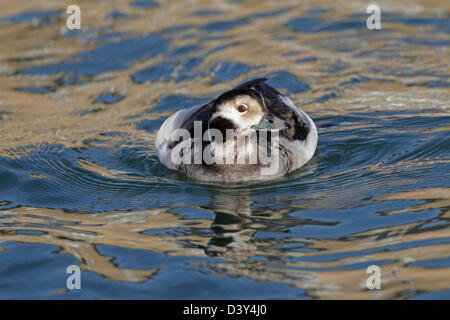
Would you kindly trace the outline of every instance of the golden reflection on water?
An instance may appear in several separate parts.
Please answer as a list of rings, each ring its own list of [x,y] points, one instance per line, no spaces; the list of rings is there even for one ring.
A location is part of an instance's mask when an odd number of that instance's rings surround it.
[[[401,110],[422,109],[425,101],[429,107],[440,108],[447,113],[450,94],[446,88],[407,87],[405,83],[422,79],[396,78],[388,73],[382,59],[354,59],[355,51],[330,54],[327,46],[337,47],[345,40],[328,33],[303,34],[294,41],[277,40],[295,34],[281,25],[311,9],[323,8],[332,9],[331,18],[335,20],[357,12],[365,12],[365,2],[331,1],[311,2],[285,1],[283,7],[295,6],[295,10],[289,10],[280,15],[252,21],[252,23],[223,32],[229,38],[201,42],[203,47],[200,52],[205,54],[215,48],[227,44],[232,46],[206,55],[201,67],[207,69],[216,62],[232,60],[243,62],[253,66],[265,66],[265,74],[281,70],[288,70],[306,80],[313,87],[309,92],[291,96],[300,105],[312,101],[323,95],[324,90],[331,87],[342,99],[327,101],[327,113],[345,114],[355,108],[361,111],[377,108]],[[82,139],[118,127],[138,138],[153,139],[152,135],[137,131],[134,126],[123,122],[125,118],[142,113],[153,106],[155,100],[169,93],[211,97],[246,78],[241,77],[233,81],[211,84],[210,77],[195,78],[189,81],[145,84],[136,84],[130,79],[131,74],[166,58],[156,57],[145,61],[132,64],[126,70],[103,73],[84,84],[67,85],[53,93],[44,95],[17,91],[16,88],[35,85],[52,87],[60,75],[11,76],[3,77],[0,92],[2,110],[7,112],[0,128],[1,143],[4,147],[11,148],[23,145],[25,140],[32,145],[43,141],[73,146]],[[217,16],[193,16],[189,14],[200,9],[221,8],[225,11],[219,20],[233,20],[253,14],[279,9],[279,2],[267,1],[246,1],[240,4],[223,4],[219,1],[200,1],[190,2],[168,1],[162,6],[153,10],[139,10],[123,2],[98,1],[82,3],[82,29],[102,34],[97,29],[109,25],[105,32],[132,32],[138,35],[161,31],[174,26],[189,25],[198,26],[218,20]],[[95,42],[89,43],[70,38],[63,38],[65,31],[65,14],[61,14],[57,24],[42,28],[34,28],[27,24],[13,24],[0,27],[0,39],[9,46],[2,46],[1,55],[0,75],[8,75],[12,72],[32,66],[54,63],[96,47]],[[407,51],[399,45],[396,59],[401,67],[413,73],[423,67],[415,62],[423,59],[435,69],[446,75],[450,72],[448,47],[438,47],[431,51],[427,47],[409,44]],[[432,12],[438,8],[443,12],[449,12],[448,3],[439,1],[419,3],[415,1],[405,1],[401,4],[394,1],[381,1],[380,5],[387,10],[405,13],[419,11]],[[20,1],[4,6],[4,15],[40,8],[65,9],[64,4],[56,1]],[[395,79],[393,83],[372,81],[361,85],[359,90],[336,88],[336,84],[350,80],[355,72],[376,79]],[[385,50],[387,43],[356,35],[359,42],[358,51]],[[113,105],[93,105],[93,100],[101,93],[112,91],[122,95],[124,99]],[[197,44],[199,40],[194,32],[183,30],[179,36],[171,35],[178,45]],[[135,19],[104,20],[98,18],[113,10],[118,10],[135,15]],[[320,71],[328,65],[335,63],[349,66],[345,71],[333,73]],[[306,111],[319,113],[324,112],[323,104],[317,102],[308,105]],[[101,111],[87,114],[80,120],[77,112],[95,109],[100,107]],[[319,57],[316,61],[299,64],[294,61],[312,56]],[[403,35],[407,31],[387,23],[394,34]],[[284,54],[297,51],[305,53],[291,57]],[[385,70],[385,74],[373,73],[373,69]],[[160,116],[146,114],[145,119]],[[183,58],[189,58],[193,52]]]
[[[436,291],[448,289],[450,272],[449,268],[436,268],[412,267],[406,265],[417,260],[441,258],[443,253],[450,252],[450,243],[422,248],[413,247],[394,251],[382,251],[329,261],[314,262],[291,260],[295,258],[304,258],[327,254],[336,254],[371,249],[415,241],[448,238],[448,229],[423,231],[416,233],[408,232],[424,222],[382,228],[352,235],[355,240],[288,238],[284,243],[304,243],[307,248],[320,250],[316,252],[294,252],[274,246],[268,241],[252,239],[255,232],[264,229],[267,222],[287,215],[285,210],[271,211],[264,222],[255,223],[250,210],[241,205],[250,201],[246,196],[234,197],[221,196],[212,200],[216,215],[214,223],[207,219],[186,219],[167,208],[130,212],[107,212],[84,215],[53,209],[22,207],[2,212],[10,217],[3,219],[4,223],[13,222],[14,227],[4,227],[2,240],[55,245],[61,248],[60,253],[69,253],[78,259],[82,270],[94,272],[114,281],[140,282],[150,279],[160,268],[139,270],[123,268],[113,262],[111,257],[101,255],[95,248],[98,244],[161,252],[171,256],[217,257],[224,258],[227,262],[191,262],[192,265],[209,267],[212,273],[217,275],[224,274],[235,277],[247,277],[260,281],[275,281],[310,290],[309,295],[316,298],[351,299],[407,298],[410,289]],[[395,261],[382,266],[382,290],[373,292],[364,288],[367,275],[364,268],[353,270],[325,270],[337,266],[366,261],[375,261],[395,258]],[[416,191],[391,195],[383,200],[423,199],[428,201],[422,209],[448,206],[449,190],[421,189],[419,198]],[[167,235],[142,233],[166,228],[215,229],[213,236],[186,233]],[[222,224],[218,221],[223,214],[235,216],[235,223]],[[16,233],[24,230],[42,231],[42,235]],[[268,261],[256,261],[248,259],[255,256],[266,257]],[[232,239],[226,244],[215,244],[222,238]],[[450,218],[450,210],[443,212],[442,218]],[[319,271],[309,271],[308,268],[325,268]],[[381,240],[377,239],[383,234],[390,235]],[[418,209],[413,206],[410,210]]]

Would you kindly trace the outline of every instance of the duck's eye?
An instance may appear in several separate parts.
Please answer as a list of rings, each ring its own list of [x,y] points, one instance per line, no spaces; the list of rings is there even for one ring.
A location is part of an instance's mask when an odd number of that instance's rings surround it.
[[[239,105],[237,109],[238,109],[239,112],[243,113],[248,111],[248,107],[246,105],[242,104],[240,105]]]

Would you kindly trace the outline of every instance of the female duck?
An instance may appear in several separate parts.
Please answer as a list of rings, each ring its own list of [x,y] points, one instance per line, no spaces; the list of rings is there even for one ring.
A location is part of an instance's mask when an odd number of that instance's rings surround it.
[[[294,105],[290,99],[265,83],[267,79],[261,78],[244,83],[204,105],[178,111],[165,121],[158,132],[155,143],[158,158],[168,168],[177,170],[194,179],[206,181],[223,181],[230,182],[273,179],[297,169],[310,160],[314,154],[318,139],[316,126],[309,116]]]

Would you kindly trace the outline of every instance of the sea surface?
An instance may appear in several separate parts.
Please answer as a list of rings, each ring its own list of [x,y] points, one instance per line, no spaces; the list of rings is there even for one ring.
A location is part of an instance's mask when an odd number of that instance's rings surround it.
[[[450,3],[446,1],[379,1],[382,29],[367,29],[366,1],[250,1],[195,0],[187,1],[72,1],[81,7],[81,30],[67,30],[65,1],[0,1],[0,23],[0,299],[450,299]],[[287,95],[315,120],[319,133],[318,149],[309,164],[284,177],[270,182],[221,185],[198,183],[164,167],[155,156],[154,140],[159,126],[175,111],[203,103],[242,82],[257,77],[268,77],[268,83]],[[67,289],[67,266],[78,265],[81,271],[81,289]],[[381,289],[367,289],[368,266],[380,267]]]

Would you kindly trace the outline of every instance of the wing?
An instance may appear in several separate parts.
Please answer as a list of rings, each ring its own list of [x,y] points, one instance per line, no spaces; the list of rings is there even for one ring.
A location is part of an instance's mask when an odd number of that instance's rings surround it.
[[[202,123],[202,134],[206,130],[208,126],[208,122],[211,115],[211,110],[212,104],[211,102],[207,104],[206,104],[196,111],[189,116],[184,122],[181,127],[182,128],[187,129],[193,136],[194,130],[194,121],[201,121]]]
[[[277,117],[290,124],[292,128],[281,131],[281,135],[285,136],[290,140],[299,140],[304,141],[307,137],[311,128],[309,119],[302,111],[295,106],[289,98],[283,95],[274,88],[263,82],[258,82],[254,88],[256,90],[263,96],[267,109]]]
[[[176,167],[171,160],[171,153],[173,148],[182,141],[182,139],[174,141],[171,139],[173,132],[177,129],[185,129],[189,131],[191,137],[194,138],[194,125],[193,121],[202,121],[203,133],[207,128],[207,124],[211,106],[208,104],[196,106],[191,108],[181,110],[175,113],[166,119],[158,131],[155,141],[155,146],[157,155],[161,162],[167,167],[172,169],[176,169]]]

